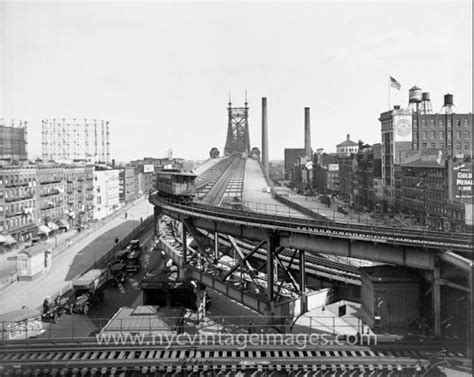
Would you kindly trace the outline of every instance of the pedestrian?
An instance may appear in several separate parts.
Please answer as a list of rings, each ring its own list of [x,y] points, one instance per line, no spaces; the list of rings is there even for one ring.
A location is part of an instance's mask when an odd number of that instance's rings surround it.
[[[125,219],[127,219],[128,215],[127,211],[126,213],[125,211]]]
[[[249,322],[248,333],[251,334],[255,333],[255,329],[253,321],[251,321]]]

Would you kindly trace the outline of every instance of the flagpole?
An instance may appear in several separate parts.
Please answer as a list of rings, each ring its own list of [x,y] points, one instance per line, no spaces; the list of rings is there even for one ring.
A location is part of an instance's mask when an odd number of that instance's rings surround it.
[[[390,76],[389,74],[388,81],[388,109],[390,112],[391,106],[390,96],[391,80]]]

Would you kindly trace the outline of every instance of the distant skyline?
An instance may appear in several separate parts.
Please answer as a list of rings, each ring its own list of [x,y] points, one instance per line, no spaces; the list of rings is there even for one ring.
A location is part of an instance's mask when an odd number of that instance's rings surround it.
[[[223,153],[227,129],[227,104],[230,90],[234,107],[243,106],[246,89],[248,94],[251,147],[261,147],[261,97],[268,97],[269,156],[271,160],[282,160],[284,148],[304,148],[304,107],[311,107],[312,148],[332,151],[349,133],[353,141],[361,140],[370,144],[381,142],[379,114],[389,109],[388,88],[390,74],[402,84],[401,90],[391,89],[390,105],[408,106],[408,89],[415,85],[430,93],[435,113],[443,106],[443,94],[453,93],[457,113],[472,113],[472,5],[470,1],[429,2],[356,2],[352,1],[287,3],[242,2],[178,3],[152,2],[37,2],[1,1],[0,9],[0,118],[28,120],[29,156],[41,156],[41,120],[56,118],[92,118],[108,120],[110,124],[111,159],[126,161],[145,157],[165,157],[171,148],[175,157],[190,159],[208,158],[211,147],[217,147]]]

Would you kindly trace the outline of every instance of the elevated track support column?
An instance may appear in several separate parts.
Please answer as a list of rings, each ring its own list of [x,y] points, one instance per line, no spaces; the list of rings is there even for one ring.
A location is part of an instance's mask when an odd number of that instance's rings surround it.
[[[301,303],[301,313],[306,313],[307,311],[307,306],[306,285],[306,272],[305,268],[306,264],[306,256],[305,251],[300,249],[299,252],[299,259],[300,281]]]
[[[432,305],[433,309],[434,321],[433,328],[435,336],[441,336],[441,300],[440,277],[440,270],[439,266],[435,266],[433,271],[432,290]]]
[[[275,260],[274,256],[276,251],[276,249],[279,245],[279,236],[273,233],[269,235],[267,243],[268,246],[267,251],[267,263],[266,267],[267,271],[267,297],[269,308],[269,314],[271,318],[274,314],[275,298],[274,292],[275,276]]]
[[[182,249],[183,247],[182,254],[182,265],[180,266],[180,270],[184,270],[184,268],[187,262],[187,232],[185,224],[185,220],[184,218],[181,224],[182,226],[182,235],[181,233],[182,240]]]
[[[154,238],[155,240],[159,238],[160,236],[159,226],[159,222],[160,214],[161,214],[160,209],[158,206],[154,206]]]

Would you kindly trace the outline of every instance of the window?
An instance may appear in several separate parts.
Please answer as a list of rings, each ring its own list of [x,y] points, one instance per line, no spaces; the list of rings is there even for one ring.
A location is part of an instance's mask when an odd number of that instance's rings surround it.
[[[443,127],[444,124],[443,119],[439,119],[439,126],[442,127]]]
[[[444,144],[442,141],[439,145],[440,148],[444,148]]]
[[[456,146],[456,150],[461,150],[461,143],[457,143]]]
[[[444,138],[444,131],[440,131],[439,134],[439,139],[443,140]]]
[[[426,139],[427,137],[427,132],[425,131],[423,131],[422,135],[423,139]]]
[[[461,138],[461,133],[462,132],[458,131],[456,133],[456,138],[459,139]]]
[[[424,148],[428,147],[427,146],[427,143],[423,143],[422,146]]]
[[[464,145],[464,149],[467,150],[471,149],[470,148],[470,144],[468,143],[467,143]]]
[[[447,146],[448,149],[451,149],[452,145],[451,143],[448,143]]]
[[[461,127],[461,120],[457,120],[457,126],[460,127]]]
[[[426,121],[424,118],[422,121],[422,127],[425,128],[426,126]]]
[[[468,127],[469,126],[469,122],[468,119],[464,119],[464,127]]]
[[[430,146],[430,148],[436,148],[436,144],[435,143],[431,143]]]
[[[431,139],[435,139],[435,131],[431,131],[430,133],[430,137]]]
[[[464,136],[467,140],[469,137],[469,131],[465,131],[464,134]]]

